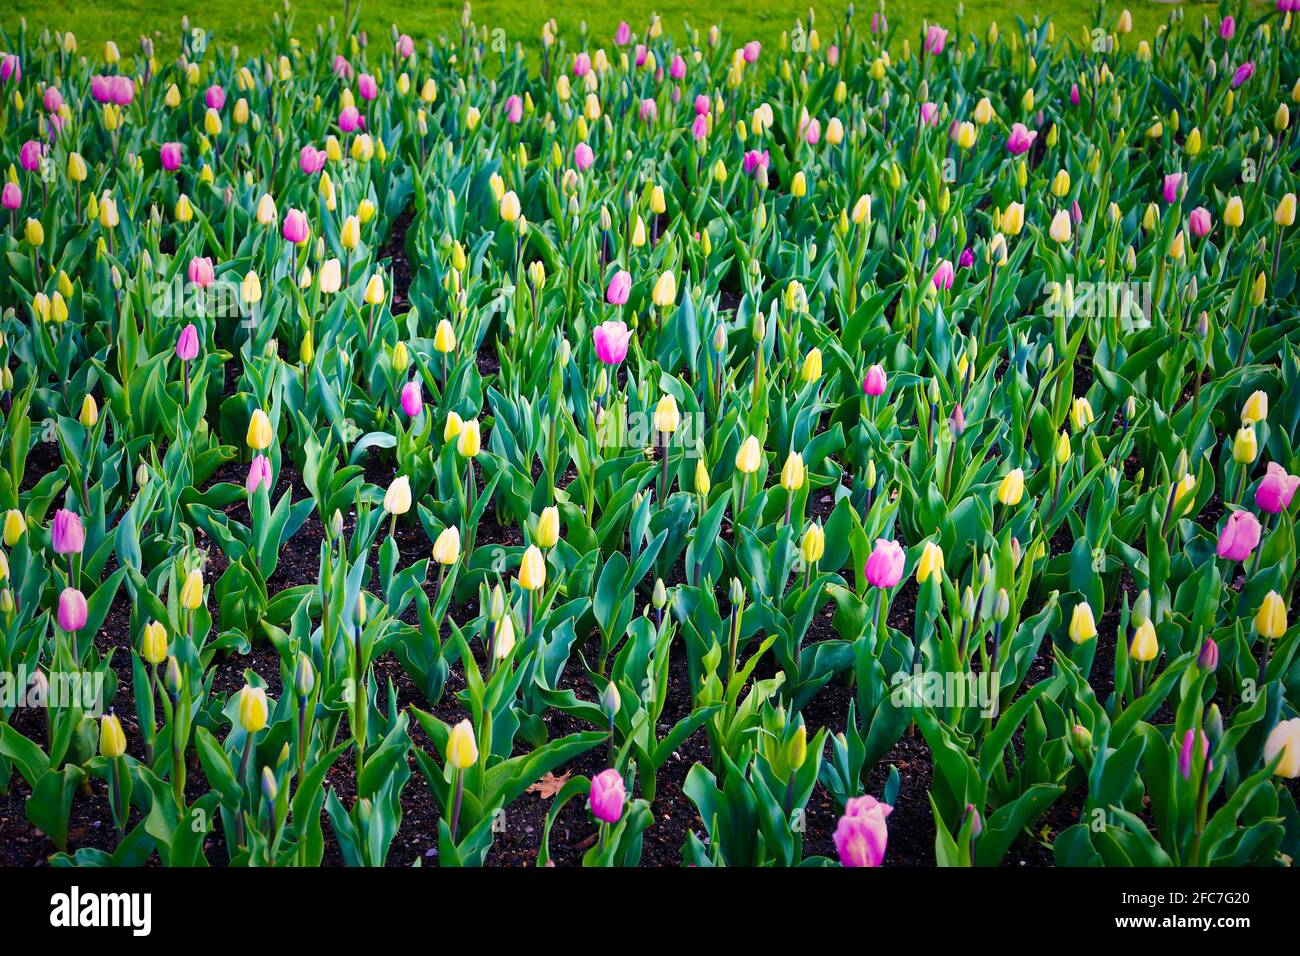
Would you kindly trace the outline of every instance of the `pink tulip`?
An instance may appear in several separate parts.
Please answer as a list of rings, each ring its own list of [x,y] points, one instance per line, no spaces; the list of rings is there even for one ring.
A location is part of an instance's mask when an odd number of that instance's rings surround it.
[[[657,118],[657,104],[655,100],[651,98],[645,98],[640,102],[639,109],[639,116],[641,120],[647,123],[653,123]]]
[[[701,114],[697,114],[692,122],[692,137],[697,141],[702,141],[708,136],[708,119],[707,115]]]
[[[21,207],[22,195],[20,187],[16,183],[6,182],[1,191],[0,189],[0,206],[8,210],[16,210]]]
[[[897,541],[878,538],[871,554],[867,559],[864,570],[868,583],[877,588],[888,589],[896,585],[902,577],[905,563],[905,553]]]
[[[820,120],[816,118],[811,118],[802,130],[802,136],[806,143],[810,145],[815,145],[819,142],[821,133],[821,127]]]
[[[1244,510],[1237,510],[1232,512],[1220,534],[1217,545],[1217,555],[1230,561],[1245,561],[1259,543],[1261,534],[1261,525],[1252,513]]]
[[[672,79],[677,80],[682,80],[686,75],[687,69],[685,60],[679,54],[674,56],[670,64],[669,74]]]
[[[838,64],[839,56],[839,48],[837,44],[832,44],[828,47],[827,54],[827,62],[829,66],[834,67]]]
[[[174,172],[180,167],[182,159],[182,145],[178,142],[169,142],[163,144],[160,149],[160,160],[162,168],[170,172]]]
[[[863,384],[863,390],[866,395],[877,398],[885,392],[887,384],[886,374],[881,364],[874,364],[868,368]]]
[[[354,132],[361,128],[363,124],[363,120],[359,111],[355,106],[348,105],[341,110],[338,122],[340,130],[346,133]]]
[[[91,88],[92,96],[96,102],[103,104],[111,101],[111,86],[110,77],[103,75],[95,75],[91,77]]]
[[[423,410],[423,402],[421,388],[418,380],[413,380],[406,383],[403,387],[400,394],[401,407],[408,417],[413,418]]]
[[[593,331],[593,339],[596,353],[599,360],[606,365],[617,365],[626,358],[631,332],[622,320],[609,320],[596,327]]]
[[[1235,18],[1232,16],[1225,16],[1221,21],[1219,31],[1221,38],[1227,40],[1232,39],[1235,34]]]
[[[888,833],[886,820],[893,808],[868,795],[851,799],[847,802],[844,815],[839,820],[833,838],[841,864],[846,867],[875,867],[881,864],[886,851]]]
[[[743,47],[743,58],[747,64],[752,64],[756,62],[761,52],[761,45],[759,41],[755,40],[751,40]]]
[[[590,55],[584,51],[575,55],[572,71],[575,76],[584,77],[590,72],[592,65]]]
[[[696,95],[694,103],[695,111],[697,115],[707,115],[711,110],[711,101],[707,94],[701,93]]]
[[[1198,656],[1198,666],[1203,670],[1211,672],[1216,671],[1219,661],[1219,649],[1217,644],[1211,637],[1206,637]]]
[[[770,156],[767,150],[760,152],[756,150],[751,150],[745,153],[743,160],[743,168],[745,173],[751,176],[755,175],[757,171],[760,167],[766,169],[770,163]]]
[[[264,485],[269,493],[272,489],[272,469],[270,460],[264,455],[259,454],[251,461],[246,483],[246,488],[249,495],[253,495]]]
[[[67,587],[59,595],[57,615],[59,627],[66,632],[73,633],[80,630],[86,625],[88,617],[88,608],[86,598],[77,588]]]
[[[517,124],[521,122],[523,113],[523,100],[517,95],[513,95],[508,97],[505,103],[505,112],[507,121],[513,124]]]
[[[957,404],[949,418],[949,425],[954,437],[959,437],[964,433],[966,426],[966,420],[963,408],[961,404]]]
[[[610,768],[598,774],[592,779],[589,798],[590,807],[593,815],[604,823],[617,823],[621,817],[626,797],[625,789],[622,777],[616,769]]]
[[[615,43],[620,46],[625,46],[629,44],[631,40],[631,32],[629,24],[625,21],[621,21],[616,30],[615,37]]]
[[[378,92],[377,82],[371,74],[363,73],[358,76],[357,82],[358,92],[364,100],[371,101],[377,98]]]
[[[637,44],[634,53],[634,62],[637,67],[644,67],[647,57],[647,47],[643,44]]]
[[[1021,123],[1014,123],[1006,143],[1007,150],[1014,155],[1020,155],[1028,151],[1032,146],[1038,135],[1036,131],[1030,131]]]
[[[306,214],[302,211],[297,209],[290,209],[285,217],[282,229],[283,236],[286,241],[296,244],[304,243],[309,236],[310,230]]]
[[[346,58],[340,54],[335,57],[333,64],[333,71],[335,75],[341,78],[347,79],[352,76],[353,70]]]
[[[1202,238],[1210,233],[1213,227],[1212,215],[1204,206],[1194,208],[1189,216],[1189,225],[1192,235],[1198,238]]]
[[[955,275],[953,266],[950,261],[945,259],[939,265],[932,277],[932,282],[937,290],[948,290],[952,287]]]
[[[414,43],[412,37],[407,34],[401,34],[398,39],[396,45],[396,52],[399,57],[405,59],[412,57],[414,54]]]
[[[187,274],[189,282],[203,288],[211,286],[215,282],[214,266],[211,257],[193,257],[188,264]]]
[[[119,106],[124,106],[132,102],[135,91],[133,81],[128,77],[118,75],[111,77],[110,86],[110,96],[113,103]]]
[[[624,270],[619,270],[611,279],[608,285],[606,293],[606,300],[609,304],[621,306],[627,302],[632,282],[630,273]]]
[[[0,83],[20,82],[22,74],[20,58],[15,54],[7,54],[0,58]]]
[[[1236,69],[1231,81],[1231,85],[1233,89],[1237,89],[1249,80],[1253,75],[1255,71],[1255,65],[1253,61],[1248,61]]]
[[[925,51],[933,55],[937,55],[942,53],[945,47],[948,35],[948,31],[936,25],[930,25],[926,32],[924,43]]]
[[[1172,173],[1166,175],[1163,180],[1162,189],[1162,193],[1164,200],[1167,204],[1171,204],[1177,201],[1183,178],[1182,173]]]
[[[206,89],[204,95],[205,105],[209,108],[216,110],[222,110],[226,101],[226,94],[223,88],[219,85],[213,84]]]
[[[1209,743],[1204,731],[1189,729],[1185,733],[1179,755],[1178,766],[1179,772],[1184,780],[1190,780],[1193,767],[1193,756],[1196,740],[1199,735],[1201,757],[1203,761],[1208,755]],[[1210,769],[1207,763],[1206,771]]]
[[[1074,106],[1078,106],[1080,102],[1080,91],[1077,83],[1073,83],[1069,95],[1070,103]]]
[[[43,104],[47,112],[51,113],[55,113],[63,106],[63,98],[59,90],[54,85],[46,88],[43,98]]]
[[[1289,475],[1284,467],[1276,462],[1269,462],[1266,474],[1255,491],[1255,502],[1261,510],[1270,514],[1277,514],[1288,509],[1297,490],[1300,486],[1300,476]]]
[[[176,354],[181,361],[190,361],[197,357],[199,346],[198,333],[195,324],[191,323],[185,326],[178,338],[176,348]]]
[[[304,174],[311,175],[319,172],[323,169],[327,159],[327,151],[315,149],[311,144],[302,148],[300,152],[300,169]]]
[[[54,552],[61,555],[79,554],[84,550],[85,537],[83,525],[79,515],[67,509],[60,509],[55,513],[51,526],[51,542]]]
[[[34,172],[39,169],[44,153],[44,148],[41,142],[37,140],[27,140],[20,148],[19,158],[21,166],[28,172]]]
[[[575,166],[579,172],[586,172],[594,163],[594,154],[590,146],[584,142],[580,142],[575,146],[573,158]]]
[[[883,32],[887,29],[887,21],[884,15],[879,12],[874,12],[870,22],[870,30],[873,34],[877,34]]]
[[[965,269],[973,268],[974,262],[974,253],[972,247],[966,247],[959,256],[959,267]]]

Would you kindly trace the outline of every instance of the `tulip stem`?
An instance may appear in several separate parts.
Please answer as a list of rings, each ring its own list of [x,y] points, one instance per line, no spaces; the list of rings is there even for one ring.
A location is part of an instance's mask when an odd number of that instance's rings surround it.
[[[455,785],[455,790],[449,826],[452,843],[455,843],[464,787],[464,770],[454,769]]]

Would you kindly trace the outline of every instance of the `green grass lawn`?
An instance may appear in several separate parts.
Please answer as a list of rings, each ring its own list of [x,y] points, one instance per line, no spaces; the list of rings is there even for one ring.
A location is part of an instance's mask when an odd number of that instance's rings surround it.
[[[639,32],[652,12],[660,14],[666,31],[681,37],[687,27],[703,31],[717,21],[738,40],[756,38],[770,45],[808,9],[809,3],[742,0],[634,0],[605,4],[546,3],[535,0],[476,0],[473,7],[475,22],[505,29],[510,43],[518,39],[530,48],[538,45],[542,21],[553,16],[571,41],[584,19],[597,44],[608,44],[619,21],[624,18]],[[200,4],[165,0],[116,0],[111,4],[73,0],[56,4],[43,0],[6,0],[0,22],[5,31],[15,30],[23,16],[35,32],[45,28],[74,31],[83,53],[97,56],[99,43],[114,38],[125,53],[134,48],[139,35],[152,34],[161,54],[174,53],[181,14],[189,13],[193,24],[215,32],[217,43],[235,42],[250,49],[263,47],[270,18],[280,4],[227,0],[206,0]],[[1078,37],[1082,26],[1093,23],[1094,0],[1055,0],[1049,3],[1018,0],[966,0],[963,30],[983,32],[992,19],[1009,29],[1018,17],[1031,21],[1035,15],[1054,17],[1059,29]],[[461,3],[412,4],[395,0],[363,0],[361,24],[373,36],[382,38],[392,23],[418,38],[453,29],[459,23]],[[887,14],[914,35],[923,18],[953,26],[955,4],[932,0],[890,0]],[[342,16],[342,1],[300,0],[292,5],[297,36],[307,37],[332,15]],[[1137,33],[1149,36],[1168,15],[1171,5],[1147,0],[1129,0]],[[812,4],[822,22],[842,17],[847,4]],[[1186,4],[1188,19],[1215,12],[1213,3]],[[873,6],[870,2],[858,2],[858,20],[864,25]],[[1124,3],[1111,4],[1116,12]]]

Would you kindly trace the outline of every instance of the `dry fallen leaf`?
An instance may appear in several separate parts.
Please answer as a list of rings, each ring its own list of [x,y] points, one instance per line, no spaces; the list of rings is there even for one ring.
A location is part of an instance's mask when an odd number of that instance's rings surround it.
[[[529,786],[526,792],[536,793],[543,799],[551,799],[556,795],[570,778],[571,773],[567,773],[557,778],[552,772],[547,772],[539,781]]]

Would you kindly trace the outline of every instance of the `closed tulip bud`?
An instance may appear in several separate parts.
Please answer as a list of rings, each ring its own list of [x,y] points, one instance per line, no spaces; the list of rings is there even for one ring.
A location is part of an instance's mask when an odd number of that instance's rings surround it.
[[[269,706],[265,690],[261,688],[255,688],[246,684],[241,690],[238,697],[238,717],[241,728],[248,734],[255,734],[264,729],[267,724],[269,713]]]
[[[1049,235],[1055,241],[1062,244],[1071,240],[1072,232],[1069,213],[1064,210],[1059,210],[1054,216],[1049,228]]]
[[[711,481],[708,470],[702,459],[697,459],[694,477],[694,486],[697,493],[703,496],[707,496],[711,488]]]
[[[1134,633],[1129,652],[1133,659],[1140,662],[1148,662],[1155,659],[1160,651],[1153,622],[1148,618],[1138,625]]]
[[[1244,221],[1244,207],[1241,198],[1237,196],[1233,196],[1229,198],[1224,210],[1223,219],[1226,226],[1235,229],[1241,227]]]
[[[402,515],[409,511],[412,503],[412,493],[408,476],[403,475],[396,478],[391,482],[384,495],[383,506],[386,513],[395,516]]]
[[[1075,605],[1069,626],[1069,637],[1074,644],[1082,644],[1098,635],[1093,612],[1088,602],[1084,601]]]
[[[652,300],[655,305],[661,308],[668,308],[675,304],[677,292],[677,284],[675,274],[670,270],[662,273],[654,285],[652,292]]]
[[[1250,395],[1243,407],[1241,417],[1243,425],[1253,425],[1264,421],[1268,418],[1269,404],[1267,393],[1261,390],[1257,390]]]
[[[1261,271],[1257,276],[1252,286],[1250,300],[1252,306],[1257,307],[1263,304],[1265,297],[1267,285],[1265,273]]]
[[[521,564],[518,578],[520,586],[529,591],[533,591],[544,587],[546,579],[546,567],[545,560],[540,550],[535,546],[529,546],[525,552]]]
[[[268,417],[261,408],[255,410],[251,417],[246,436],[246,441],[250,448],[260,451],[264,450],[270,446],[274,438],[274,433]]]
[[[1232,457],[1239,464],[1251,464],[1256,460],[1258,453],[1258,447],[1256,433],[1253,425],[1245,425],[1236,432],[1232,447]]]
[[[922,553],[916,567],[916,579],[919,584],[923,584],[933,576],[936,576],[936,581],[941,581],[944,567],[944,554],[940,546],[932,541],[927,541],[923,548]]]
[[[43,226],[40,220],[33,218],[28,218],[25,223],[24,232],[24,236],[28,244],[34,247],[43,245],[45,236]]]
[[[443,354],[453,352],[456,346],[456,338],[454,330],[449,320],[444,319],[439,321],[435,331],[434,342],[434,349]]]
[[[1021,501],[1024,491],[1024,474],[1022,469],[1017,468],[1008,472],[1001,481],[997,490],[997,496],[1000,503],[1009,506],[1015,506]]]
[[[461,721],[452,728],[448,737],[446,760],[456,770],[464,770],[474,765],[478,759],[478,751],[472,724],[467,719]]]
[[[1058,434],[1054,452],[1054,458],[1058,466],[1064,466],[1070,459],[1072,452],[1069,439],[1065,432],[1063,431]]]
[[[1211,638],[1207,637],[1203,643],[1199,653],[1197,662],[1199,667],[1203,670],[1211,672],[1217,669],[1219,658],[1219,651],[1217,643]]]
[[[461,547],[461,540],[458,528],[451,524],[440,533],[433,546],[432,557],[438,563],[445,566],[450,566],[459,559]]]
[[[479,424],[477,419],[471,419],[462,423],[460,430],[457,437],[458,442],[457,449],[461,456],[468,459],[475,458],[481,450],[481,437]]]
[[[78,418],[79,422],[86,428],[91,428],[98,422],[99,416],[99,410],[96,402],[92,395],[87,394],[83,399]]]
[[[306,654],[299,652],[294,672],[294,688],[299,700],[304,700],[310,696],[314,688],[316,678],[314,669],[310,659]]]
[[[1071,421],[1076,431],[1082,430],[1094,421],[1094,413],[1086,397],[1076,397],[1073,402],[1071,408]]]
[[[820,349],[814,347],[807,355],[802,366],[800,374],[801,380],[806,383],[818,380],[822,374],[822,354]]]
[[[372,305],[381,305],[385,300],[386,294],[384,280],[382,271],[377,271],[369,279],[365,289],[364,298],[366,303]]]
[[[1011,202],[1001,214],[1001,231],[1010,236],[1016,236],[1022,231],[1024,219],[1024,205],[1017,202]]]
[[[203,600],[203,578],[200,570],[196,568],[188,572],[182,587],[180,598],[182,606],[188,610],[195,610],[202,606]]]
[[[1288,626],[1285,602],[1277,591],[1270,590],[1261,603],[1254,622],[1256,631],[1264,638],[1272,640],[1278,639],[1285,635]]]
[[[793,451],[788,455],[781,472],[781,486],[788,492],[798,491],[803,485],[805,478],[805,468],[801,454]]]
[[[657,432],[666,435],[675,433],[680,426],[681,418],[674,396],[670,393],[666,393],[657,404],[653,416],[653,423]]]
[[[109,759],[115,759],[123,756],[126,752],[126,738],[119,718],[113,714],[108,714],[101,717],[100,740],[99,749],[102,756]]]
[[[26,530],[25,520],[21,512],[15,509],[10,509],[5,516],[3,526],[3,539],[6,546],[12,548],[19,542]]]
[[[1289,227],[1295,223],[1297,204],[1297,198],[1295,192],[1288,192],[1282,198],[1275,209],[1274,218],[1275,224],[1285,227]]]
[[[744,474],[752,474],[756,472],[762,460],[762,451],[756,436],[750,435],[742,442],[735,459],[735,467]]]
[[[803,537],[800,548],[802,558],[806,564],[813,565],[821,559],[825,550],[825,533],[820,523],[814,523],[809,526]]]
[[[550,506],[543,509],[538,521],[536,531],[534,536],[536,544],[540,547],[546,549],[553,547],[557,542],[560,534],[560,520],[558,508],[554,506]]]
[[[1293,779],[1300,777],[1300,717],[1277,722],[1264,743],[1263,758],[1266,764],[1278,761],[1274,774],[1279,777]]]
[[[168,640],[165,627],[159,621],[151,621],[144,629],[141,648],[142,657],[151,664],[156,665],[164,661],[167,655]]]
[[[1009,594],[1005,588],[999,588],[994,600],[992,615],[995,621],[1000,622],[1004,621],[1009,614],[1010,607]]]

